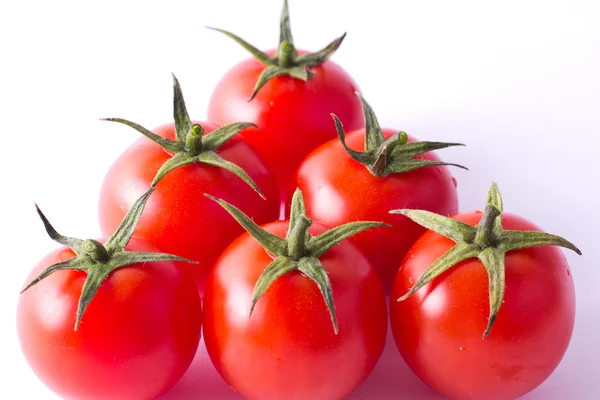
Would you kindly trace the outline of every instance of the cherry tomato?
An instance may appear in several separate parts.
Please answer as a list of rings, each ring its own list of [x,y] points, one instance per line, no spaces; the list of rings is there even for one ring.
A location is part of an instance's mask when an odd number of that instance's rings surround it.
[[[376,269],[381,279],[385,290],[389,292],[400,262],[408,249],[426,229],[401,215],[390,215],[388,211],[398,208],[418,208],[446,215],[456,213],[458,206],[456,183],[447,166],[430,166],[383,177],[376,176],[363,165],[350,157],[344,149],[340,141],[336,138],[313,151],[300,165],[296,178],[297,184],[304,194],[308,215],[318,221],[330,226],[336,226],[348,222],[368,219],[386,222],[393,226],[389,229],[376,229],[363,232],[349,239],[353,243],[358,246]],[[365,129],[347,133],[345,140],[348,147],[357,151],[364,149]],[[431,151],[414,158],[439,161],[438,157]],[[387,139],[398,132],[390,129],[382,129],[384,137]],[[409,137],[408,142],[415,141]]]
[[[254,286],[262,273],[274,258],[247,232],[234,241],[225,251],[210,274],[205,291],[205,341],[209,355],[217,370],[228,383],[245,397],[252,400],[305,400],[321,399],[325,400],[342,399],[355,389],[372,371],[383,350],[387,326],[387,312],[382,288],[376,273],[361,253],[350,243],[344,241],[329,250],[319,258],[330,279],[340,333],[335,334],[328,309],[316,284],[299,271],[293,271],[281,276],[270,286],[257,303],[250,318],[249,313]],[[284,237],[288,228],[287,220],[265,224],[264,229],[280,237]],[[314,224],[309,231],[315,235],[329,230],[322,225]]]
[[[159,244],[163,251],[197,261],[199,265],[181,264],[191,272],[201,293],[210,268],[223,250],[232,240],[244,231],[220,206],[203,196],[205,192],[236,202],[249,215],[259,223],[265,223],[277,219],[279,212],[279,195],[274,178],[258,155],[241,138],[233,137],[216,151],[222,158],[238,165],[254,180],[267,199],[261,199],[257,193],[241,179],[225,169],[198,163],[182,166],[170,172],[159,181],[155,191],[149,200],[137,227],[136,234]],[[146,137],[141,137],[112,164],[106,176],[100,193],[99,212],[100,227],[104,235],[112,232],[140,194],[146,191],[160,168],[172,155]],[[153,131],[160,136],[173,140],[175,136],[173,124],[166,124]],[[209,123],[197,122],[209,133],[218,127]]]
[[[427,384],[441,393],[454,399],[491,400],[515,399],[536,388],[554,371],[565,353],[573,331],[575,308],[575,292],[570,270],[563,253],[556,247],[534,247],[506,252],[505,271],[506,287],[503,302],[488,337],[481,339],[490,314],[490,299],[486,269],[477,258],[468,259],[457,264],[401,302],[395,300],[407,293],[429,266],[455,245],[454,241],[428,230],[409,250],[398,272],[391,294],[391,326],[397,346],[410,368]],[[541,231],[534,224],[516,215],[505,213],[501,217],[504,230]],[[460,213],[452,218],[473,226],[481,220],[482,212]]]
[[[260,129],[250,128],[239,133],[259,154],[276,177],[283,198],[288,204],[296,187],[293,181],[293,175],[300,162],[314,149],[327,141],[336,137],[335,127],[332,123],[330,113],[336,113],[348,129],[357,129],[363,126],[361,105],[354,93],[359,88],[349,75],[338,65],[331,61],[310,68],[314,74],[309,80],[305,81],[288,76],[280,76],[273,78],[262,87],[251,101],[248,100],[260,75],[266,67],[254,58],[249,58],[230,69],[220,80],[211,97],[208,110],[208,119],[213,122],[224,124],[240,121],[254,122]],[[275,49],[266,54],[275,55]]]
[[[78,328],[74,330],[79,301],[86,276],[86,272],[71,270],[56,271],[21,294],[18,302],[17,325],[22,351],[34,372],[50,389],[65,399],[82,400],[98,400],[113,399],[128,400],[153,399],[165,392],[181,378],[191,363],[200,340],[201,310],[199,295],[190,276],[171,261],[134,264],[114,270],[101,285],[87,308]],[[64,247],[50,253],[39,262],[27,279],[28,283],[49,266],[72,258],[76,255],[71,249]],[[142,239],[133,237],[126,249],[132,251],[157,252],[155,246]]]

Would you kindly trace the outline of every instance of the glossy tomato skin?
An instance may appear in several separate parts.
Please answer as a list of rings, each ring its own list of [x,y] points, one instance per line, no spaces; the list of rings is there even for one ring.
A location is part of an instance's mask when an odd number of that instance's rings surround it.
[[[104,281],[85,312],[76,332],[74,328],[77,306],[86,274],[80,271],[64,270],[55,272],[26,291],[19,298],[17,314],[17,328],[22,350],[30,366],[43,383],[62,398],[73,400],[128,400],[153,399],[165,392],[181,378],[191,363],[199,343],[202,315],[199,295],[191,276],[171,262],[147,263],[118,268]],[[50,265],[73,258],[74,252],[64,247],[50,253],[37,264],[27,279],[28,283]],[[133,251],[160,251],[147,241],[134,237],[126,249]]]
[[[193,275],[200,292],[202,292],[208,272],[220,254],[231,241],[243,232],[243,228],[220,206],[203,195],[207,193],[232,202],[258,223],[266,223],[277,219],[279,212],[279,195],[275,179],[257,154],[240,138],[234,137],[216,151],[219,155],[243,168],[253,179],[266,197],[265,201],[238,177],[224,169],[197,163],[181,167],[167,174],[156,186],[156,190],[149,199],[136,229],[136,234],[158,244],[165,252],[178,255],[199,262],[197,265],[180,263],[183,268],[187,268]],[[102,232],[107,235],[113,232],[139,196],[146,192],[158,170],[172,155],[148,139],[142,136],[117,159],[106,175],[100,194],[99,219]],[[164,137],[174,139],[174,128],[171,123],[157,128],[154,132]],[[212,124],[197,122],[203,126],[208,134],[218,127]]]
[[[541,384],[556,368],[566,351],[573,331],[575,308],[574,286],[569,267],[560,249],[556,247],[541,247],[512,251],[506,254],[506,289],[504,301],[490,334],[486,339],[481,339],[488,322],[489,308],[488,279],[483,265],[477,260],[466,260],[446,272],[401,303],[394,300],[406,293],[428,266],[453,246],[454,242],[429,230],[410,249],[395,279],[390,301],[391,326],[397,346],[410,368],[427,384],[441,393],[454,399],[475,400],[483,399],[496,400],[514,399],[529,392]],[[536,225],[516,215],[505,213],[503,217],[504,229],[540,231]],[[482,216],[481,212],[460,213],[453,218],[475,226]]]
[[[407,250],[426,229],[401,215],[389,214],[390,210],[405,208],[423,209],[445,215],[451,215],[457,212],[458,205],[456,183],[447,167],[427,167],[404,173],[389,175],[383,178],[374,176],[365,166],[355,161],[346,152],[337,138],[321,146],[310,154],[299,167],[296,178],[297,185],[303,192],[308,215],[312,218],[330,226],[337,226],[348,222],[364,220],[381,221],[392,225],[391,228],[372,229],[353,236],[349,240],[359,247],[376,269],[382,281],[385,291],[389,293],[399,265]],[[346,135],[346,143],[350,148],[362,151],[364,147],[365,130],[360,130]],[[430,152],[420,157],[431,160],[440,160],[434,153]],[[398,132],[383,128],[384,136],[387,138]]]
[[[287,76],[276,77],[263,86],[252,101],[248,101],[257,80],[265,66],[252,57],[236,65],[225,74],[217,85],[209,103],[208,120],[222,124],[243,121],[255,122],[260,129],[245,129],[241,134],[260,154],[276,177],[284,199],[289,203],[294,190],[293,175],[300,162],[314,149],[327,141],[336,137],[335,125],[330,114],[335,113],[348,130],[358,129],[364,126],[361,104],[355,93],[359,87],[353,80],[340,66],[331,61],[311,68],[315,75],[307,82]],[[276,51],[269,51],[272,56]]]
[[[273,258],[248,234],[244,234],[227,248],[210,274],[205,293],[205,314],[204,336],[208,352],[215,367],[229,385],[250,400],[320,400],[342,399],[357,387],[371,372],[383,351],[387,327],[387,313],[383,290],[375,272],[361,253],[349,243],[343,241],[323,255],[321,260],[331,280],[336,311],[339,322],[339,334],[335,336],[329,314],[317,286],[305,276],[296,271],[284,275],[272,285],[258,302],[251,317],[248,317],[253,288],[259,276]],[[266,225],[267,230],[281,237],[285,236],[288,222],[280,221]],[[313,235],[327,230],[324,226],[315,224],[310,230]]]

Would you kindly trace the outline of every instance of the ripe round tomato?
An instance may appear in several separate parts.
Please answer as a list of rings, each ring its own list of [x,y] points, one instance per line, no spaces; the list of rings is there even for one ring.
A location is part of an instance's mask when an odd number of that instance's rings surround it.
[[[244,230],[219,206],[203,195],[207,193],[235,202],[242,210],[260,224],[276,220],[279,213],[279,195],[275,180],[261,159],[241,138],[233,137],[216,151],[221,157],[238,165],[255,181],[265,196],[265,201],[249,186],[237,176],[227,170],[200,163],[186,165],[169,172],[156,186],[156,190],[148,201],[135,233],[159,245],[164,252],[174,254],[199,262],[198,265],[180,263],[190,270],[201,293],[209,270],[225,247]],[[107,173],[100,193],[99,212],[100,227],[104,235],[113,232],[137,198],[149,188],[158,170],[172,155],[145,136],[138,140],[118,158]],[[173,123],[156,128],[154,133],[172,140],[175,136]],[[216,129],[215,125],[196,121],[209,133]]]
[[[454,241],[428,230],[411,248],[404,259],[394,282],[391,297],[391,326],[397,346],[409,366],[421,380],[439,392],[454,399],[478,400],[482,399],[497,400],[515,399],[539,386],[556,368],[566,351],[573,331],[575,307],[574,285],[566,259],[558,247],[535,247],[507,252],[505,257],[506,287],[504,299],[490,334],[482,340],[490,311],[488,279],[484,265],[477,259],[469,259],[456,265],[401,302],[395,301],[409,290],[432,263],[455,245]],[[504,213],[502,219],[504,230],[539,231],[537,226],[516,215]],[[482,215],[479,211],[459,214],[452,217],[473,226],[480,221]]]
[[[358,234],[349,239],[360,248],[375,268],[382,281],[385,291],[389,292],[400,262],[411,245],[426,229],[401,215],[388,214],[390,210],[400,208],[410,208],[423,209],[445,215],[456,214],[458,206],[456,182],[446,166],[425,167],[410,171],[381,177],[374,176],[363,164],[351,159],[337,138],[319,147],[306,158],[299,167],[296,178],[297,184],[304,194],[307,212],[314,219],[330,226],[337,226],[347,222],[363,220],[376,220],[391,224],[393,228],[385,229],[373,229]],[[346,145],[356,151],[363,150],[365,138],[365,129],[346,134]],[[414,158],[439,161],[438,157],[432,151]],[[386,139],[398,132],[388,129],[381,129]],[[415,140],[409,137],[409,141]]]
[[[20,295],[17,312],[17,328],[23,354],[38,377],[54,392],[65,399],[90,400],[118,399],[123,400],[153,399],[171,388],[183,375],[191,363],[199,343],[202,312],[198,293],[191,277],[172,262],[147,262],[119,268],[113,271],[103,283],[89,305],[78,327],[74,330],[79,299],[86,276],[85,272],[70,270],[56,271]],[[71,249],[64,247],[50,253],[38,263],[27,279],[27,284],[50,265],[73,258],[75,254]],[[132,251],[158,251],[150,242],[134,237],[126,249]]]
[[[383,351],[387,328],[387,312],[383,290],[374,270],[358,250],[348,242],[342,242],[319,257],[330,279],[340,332],[335,335],[328,309],[316,284],[300,272],[292,271],[278,278],[261,297],[249,318],[253,290],[259,276],[274,259],[256,240],[246,233],[234,241],[225,251],[209,275],[205,293],[205,311],[204,336],[209,355],[218,372],[231,386],[245,397],[252,400],[305,400],[322,399],[327,400],[342,399],[355,389],[371,372]],[[285,237],[288,221],[279,221],[263,226],[266,230],[280,237]],[[315,236],[328,230],[322,225],[314,224],[308,231]]]
[[[288,76],[280,76],[273,78],[262,87],[251,101],[247,101],[252,93],[259,76],[266,67],[254,58],[249,58],[230,69],[222,78],[215,89],[209,103],[208,120],[221,124],[243,121],[254,122],[259,128],[247,128],[239,134],[259,153],[275,176],[279,185],[282,199],[288,204],[294,189],[293,175],[300,162],[316,147],[336,137],[336,130],[329,113],[335,113],[348,129],[357,129],[364,126],[360,101],[354,93],[358,90],[358,86],[340,66],[330,61],[310,68],[314,74],[309,80],[305,81]],[[273,50],[267,53],[272,56],[277,52]],[[299,54],[307,54],[300,50]]]

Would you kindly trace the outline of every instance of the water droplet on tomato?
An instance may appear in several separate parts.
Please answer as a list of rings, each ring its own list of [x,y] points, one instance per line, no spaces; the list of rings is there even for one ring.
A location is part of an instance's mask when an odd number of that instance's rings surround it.
[[[465,347],[461,347],[460,346],[459,351],[464,352],[468,351],[467,350],[467,348]]]

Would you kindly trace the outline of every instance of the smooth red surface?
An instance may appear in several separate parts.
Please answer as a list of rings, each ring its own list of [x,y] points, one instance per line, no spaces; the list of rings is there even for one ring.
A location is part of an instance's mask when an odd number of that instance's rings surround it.
[[[203,195],[207,193],[233,203],[259,224],[270,222],[279,218],[280,200],[275,179],[257,154],[240,138],[234,137],[216,151],[221,157],[236,164],[245,170],[262,190],[267,200],[262,200],[256,192],[239,178],[227,170],[198,163],[181,167],[167,174],[156,186],[156,190],[149,199],[136,229],[136,234],[158,244],[166,252],[197,261],[197,265],[179,263],[193,274],[199,290],[202,292],[208,272],[220,254],[230,242],[243,232],[243,228],[219,205]],[[147,191],[158,170],[172,155],[147,138],[143,137],[138,140],[118,158],[107,173],[100,193],[99,218],[102,233],[108,235],[114,231],[130,208],[141,195]],[[155,129],[155,134],[174,139],[174,128],[171,123]],[[218,127],[211,124],[196,122],[202,125],[208,134]]]
[[[236,65],[224,75],[213,92],[208,109],[208,119],[213,122],[223,124],[241,121],[255,122],[260,129],[248,129],[240,133],[260,154],[276,177],[283,197],[289,202],[295,188],[293,184],[293,174],[302,160],[308,153],[321,144],[336,137],[335,125],[330,114],[335,113],[340,119],[347,130],[359,129],[364,125],[361,104],[355,93],[358,89],[357,85],[341,67],[331,61],[312,68],[314,76],[306,82],[286,76],[276,77],[263,86],[252,101],[248,101],[258,78],[265,66],[252,57]]]
[[[378,272],[385,290],[389,293],[394,277],[407,250],[426,229],[402,215],[389,214],[390,210],[405,208],[422,209],[448,216],[457,212],[458,205],[456,183],[447,167],[427,167],[404,173],[390,175],[384,178],[376,177],[363,165],[355,161],[346,153],[337,138],[323,145],[310,154],[300,167],[296,177],[297,185],[303,192],[308,215],[315,220],[330,226],[337,226],[348,222],[364,220],[381,221],[392,225],[392,227],[371,229],[348,239],[358,246]],[[347,145],[354,150],[364,151],[365,130],[348,133],[346,140]],[[419,158],[431,160],[439,160],[435,153],[429,152]],[[398,132],[384,128],[384,136],[387,138]]]
[[[575,301],[574,286],[569,267],[561,250],[556,247],[539,247],[508,252],[506,256],[506,289],[504,301],[489,337],[482,339],[488,321],[489,309],[488,279],[483,264],[475,259],[462,262],[421,289],[404,302],[394,301],[407,292],[429,266],[454,245],[453,241],[428,230],[410,249],[395,279],[391,297],[391,326],[397,346],[408,365],[425,383],[445,395],[455,399],[481,400],[507,400],[519,397],[539,386],[556,368],[568,348],[574,325]],[[538,227],[518,216],[505,213],[503,219],[504,229],[540,231]],[[480,212],[460,213],[454,218],[475,226],[482,216]]]
[[[307,277],[296,271],[282,276],[270,287],[258,302],[251,317],[248,316],[253,288],[259,276],[273,258],[247,233],[231,244],[221,257],[210,274],[205,293],[205,317],[204,334],[207,350],[216,369],[232,388],[250,400],[327,400],[342,399],[355,389],[373,370],[384,348],[387,326],[386,304],[382,288],[375,272],[361,253],[349,243],[342,242],[324,254],[321,259],[331,281],[336,311],[339,322],[339,334],[335,335],[327,308],[318,287]],[[267,230],[279,236],[284,236],[288,225],[286,220],[266,225]],[[323,225],[312,225],[311,234],[318,234],[327,230]]]
[[[176,384],[191,364],[199,342],[202,314],[199,296],[191,277],[171,262],[146,263],[118,268],[104,281],[85,312],[76,332],[74,328],[78,302],[86,276],[85,272],[66,270],[57,271],[22,294],[19,299],[17,313],[17,328],[22,350],[30,366],[43,383],[62,398],[74,400],[104,400],[109,399],[134,400],[155,398]],[[52,252],[40,261],[27,278],[28,283],[50,265],[72,258],[75,254],[69,249],[63,247]],[[134,238],[126,249],[133,251],[160,251],[146,241]]]

